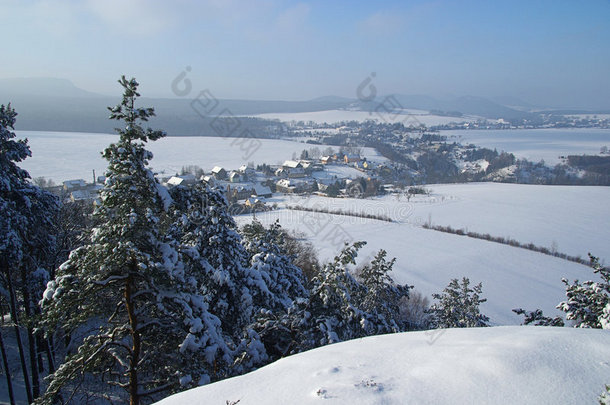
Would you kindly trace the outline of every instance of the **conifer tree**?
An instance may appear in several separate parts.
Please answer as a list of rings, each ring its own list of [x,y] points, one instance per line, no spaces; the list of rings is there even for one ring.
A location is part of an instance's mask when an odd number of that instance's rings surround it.
[[[358,275],[361,282],[364,288],[364,294],[361,298],[360,306],[362,310],[370,314],[370,334],[379,334],[404,331],[406,326],[401,318],[400,311],[401,300],[409,297],[409,290],[413,286],[396,284],[389,274],[391,272],[396,259],[394,258],[388,262],[386,259],[387,252],[383,249],[378,252],[373,260],[368,264],[362,268]]]
[[[519,315],[524,315],[524,321],[522,325],[528,325],[532,324],[535,326],[556,326],[560,327],[564,326],[564,322],[562,318],[558,316],[554,318],[544,316],[543,311],[539,309],[532,311],[526,311],[521,308],[517,308],[512,310],[514,312]]]
[[[227,345],[231,348],[232,362],[225,367],[217,367],[213,380],[219,379],[234,374],[244,373],[266,362],[268,358],[259,336],[252,327],[257,313],[263,308],[271,308],[276,300],[265,279],[266,275],[248,264],[248,253],[243,245],[241,236],[237,231],[237,227],[228,209],[228,202],[220,190],[210,188],[207,184],[199,183],[191,187],[178,186],[171,189],[171,196],[175,203],[174,222],[171,233],[179,242],[188,260],[188,264],[198,276],[198,287],[213,314],[219,318]]]
[[[146,165],[153,155],[145,149],[145,142],[160,139],[165,133],[144,128],[140,125],[154,115],[153,108],[136,108],[138,82],[122,77],[119,81],[124,90],[122,103],[110,109],[110,118],[123,122],[117,130],[120,139],[104,151],[103,156],[109,163],[104,187],[100,194],[101,203],[94,214],[98,226],[93,230],[89,243],[71,252],[68,260],[56,270],[56,278],[48,283],[42,301],[45,325],[51,329],[61,328],[72,340],[72,347],[63,363],[50,378],[47,392],[40,402],[50,404],[61,394],[64,400],[78,402],[90,398],[134,404],[153,401],[172,392],[209,380],[206,370],[213,368],[206,359],[212,359],[223,349],[219,319],[208,312],[208,304],[200,292],[191,269],[185,264],[176,241],[164,236],[168,227],[167,214],[171,201],[167,192],[158,182]]]
[[[305,280],[302,270],[293,264],[293,259],[283,250],[286,243],[285,233],[277,221],[268,228],[264,228],[256,219],[253,223],[243,228],[245,246],[250,258],[249,263],[253,270],[261,273],[272,295],[272,300],[268,309],[285,310],[292,306],[296,299],[307,297],[308,293],[304,286]]]
[[[9,106],[0,105],[0,273],[1,281],[6,289],[17,340],[27,396],[30,402],[40,394],[40,389],[37,338],[34,333],[33,319],[38,313],[38,297],[42,294],[55,247],[55,218],[59,209],[59,202],[52,194],[32,184],[28,172],[21,168],[17,164],[32,155],[26,140],[15,140],[14,127],[17,113]],[[27,332],[31,375],[27,370],[20,329],[24,325]]]
[[[339,255],[335,257],[333,261],[325,265],[318,276],[314,278],[308,307],[309,319],[313,324],[310,328],[310,343],[315,347],[347,340],[359,337],[366,336],[370,321],[367,313],[357,307],[354,297],[364,294],[363,287],[350,272],[349,265],[355,265],[358,251],[367,242],[356,242],[351,245],[346,245]]]
[[[556,308],[566,312],[566,319],[575,321],[574,327],[587,328],[597,328],[610,329],[610,268],[602,266],[596,256],[589,255],[591,263],[594,273],[599,274],[601,281],[595,281],[589,280],[582,283],[577,280],[570,284],[565,278],[561,280],[566,286],[566,293],[567,299],[559,304]]]
[[[607,386],[606,384],[605,390],[600,396],[598,399],[600,405],[610,405],[610,384],[608,384]]]
[[[432,305],[428,311],[431,315],[433,325],[437,328],[453,328],[476,327],[488,326],[489,318],[479,312],[479,304],[487,301],[479,297],[482,292],[482,284],[480,283],[471,288],[469,279],[464,277],[460,283],[457,279],[453,279],[441,294],[432,294],[433,298],[439,301]]]
[[[301,269],[293,264],[293,257],[288,256],[284,250],[286,246],[285,233],[277,221],[267,228],[255,219],[252,223],[243,227],[244,243],[250,256],[250,264],[253,269],[261,273],[272,294],[273,298],[266,307],[259,308],[252,327],[260,337],[271,361],[287,355],[295,353],[301,350],[301,343],[303,339],[302,320],[304,305],[308,301],[309,291],[304,287],[305,278]]]

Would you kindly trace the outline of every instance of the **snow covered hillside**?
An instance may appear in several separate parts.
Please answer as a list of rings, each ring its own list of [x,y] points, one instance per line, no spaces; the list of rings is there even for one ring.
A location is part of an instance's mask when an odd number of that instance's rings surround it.
[[[602,330],[514,326],[506,327],[438,330],[426,332],[413,332],[372,337],[331,345],[285,358],[251,373],[181,393],[160,401],[158,405],[236,404],[311,404],[318,403],[343,404],[593,404],[610,379],[610,332]]]
[[[442,135],[448,136],[448,142],[454,141],[465,144],[471,143],[479,146],[513,153],[518,158],[525,158],[536,163],[542,159],[548,164],[554,165],[560,162],[559,156],[587,154],[598,155],[602,146],[610,146],[610,130],[595,128],[579,128],[577,129],[529,129],[507,130],[455,130],[441,131]]]
[[[266,119],[275,119],[286,122],[297,121],[307,122],[312,121],[319,124],[326,123],[330,124],[345,121],[361,121],[371,120],[382,121],[387,120],[387,114],[383,115],[383,109],[382,113],[359,110],[327,110],[322,111],[295,113],[268,113],[257,115],[255,117]],[[454,117],[434,115],[427,111],[421,110],[406,109],[394,117],[394,122],[403,122],[407,125],[419,126],[421,124],[428,126],[443,125],[453,123],[477,121],[481,117],[470,116]]]

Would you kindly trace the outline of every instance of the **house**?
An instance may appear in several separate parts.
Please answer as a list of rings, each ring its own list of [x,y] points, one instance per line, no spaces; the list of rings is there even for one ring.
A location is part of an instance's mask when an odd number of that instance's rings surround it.
[[[235,171],[231,171],[228,177],[229,181],[232,183],[237,183],[242,181],[242,177],[241,173]]]
[[[251,198],[247,198],[244,204],[245,206],[257,209],[265,207],[265,202],[261,199],[253,197],[249,197]]]
[[[344,161],[346,164],[359,162],[361,160],[359,155],[346,154],[344,157]]]
[[[172,176],[166,183],[168,187],[174,187],[180,185],[192,185],[196,183],[197,181],[196,177],[192,174],[188,174],[177,176]]]
[[[276,188],[278,192],[289,193],[294,193],[296,189],[296,187],[290,179],[282,179],[276,182]]]
[[[310,161],[304,160],[300,160],[299,163],[302,168],[306,171],[312,166],[312,162]]]
[[[299,167],[292,169],[288,169],[288,177],[291,178],[301,178],[306,176],[306,174],[304,168],[300,167]]]
[[[256,172],[254,168],[246,165],[242,165],[238,170],[241,174],[245,175],[246,177],[255,175]]]
[[[281,167],[276,170],[275,169],[274,175],[277,177],[287,177],[288,175],[288,171],[282,167]]]
[[[226,178],[227,177],[227,173],[225,169],[219,166],[215,166],[212,170],[212,175],[218,180],[222,180]]]
[[[272,197],[272,193],[270,188],[261,184],[256,184],[254,187],[254,194],[258,197],[268,198]]]
[[[357,162],[353,165],[358,169],[363,171],[365,170],[369,170],[373,168],[372,164],[368,161],[366,160],[362,160]]]
[[[99,192],[103,187],[102,185],[93,183],[92,184],[88,184],[83,188],[76,190],[71,191],[69,194],[69,200],[73,202],[81,201],[86,202],[95,202],[99,197]]]
[[[315,181],[287,179],[280,179],[276,184],[276,188],[278,192],[289,193],[300,193],[310,191],[314,188]]]
[[[228,183],[230,184],[226,184],[226,196],[229,201],[238,200],[242,200],[251,197],[254,193],[254,189],[251,184],[243,183],[232,184]]]
[[[64,181],[63,183],[63,187],[65,191],[70,192],[83,189],[86,188],[87,185],[84,179],[76,179],[76,180],[72,180]]]
[[[282,167],[286,168],[287,169],[291,169],[302,168],[302,164],[300,162],[292,160],[287,160],[283,163]]]
[[[206,183],[211,187],[215,187],[216,185],[216,178],[211,175],[205,175],[201,177],[201,180]]]
[[[332,158],[331,156],[323,156],[320,158],[320,162],[325,165],[331,163],[333,159]]]
[[[305,177],[305,171],[303,165],[300,161],[286,160],[282,165],[282,167],[276,171],[276,176],[281,177],[298,178]]]

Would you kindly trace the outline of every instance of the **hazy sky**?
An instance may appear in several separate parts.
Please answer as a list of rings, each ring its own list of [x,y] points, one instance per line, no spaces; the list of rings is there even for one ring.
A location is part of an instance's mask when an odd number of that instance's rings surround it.
[[[329,95],[355,97],[356,87],[372,72],[376,72],[375,84],[380,93],[425,94],[440,96],[467,95],[520,97],[529,102],[581,106],[610,105],[610,0],[529,1],[386,1],[176,0],[85,0],[81,1],[21,0],[0,0],[0,33],[2,40],[0,77],[57,77],[69,79],[80,88],[115,96],[119,90],[115,80],[122,74],[138,77],[144,96],[172,96],[171,81],[189,65],[188,77],[196,89],[210,89],[217,97],[231,98],[300,100]]]

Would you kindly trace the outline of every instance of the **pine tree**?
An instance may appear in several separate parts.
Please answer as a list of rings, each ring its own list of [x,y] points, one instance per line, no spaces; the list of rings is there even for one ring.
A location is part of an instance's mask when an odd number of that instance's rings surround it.
[[[258,269],[249,265],[248,254],[232,217],[229,212],[228,203],[220,190],[211,188],[205,184],[199,183],[192,187],[179,186],[172,188],[171,195],[176,205],[174,225],[172,233],[180,242],[182,249],[188,257],[189,266],[196,269],[198,285],[210,309],[219,319],[228,345],[232,348],[233,364],[229,367],[219,369],[213,379],[219,379],[230,375],[246,372],[266,362],[268,358],[260,338],[252,326],[255,321],[255,317],[261,309],[273,308],[276,298],[267,284],[269,277]]]
[[[610,384],[609,384],[604,388],[606,388],[605,392],[602,393],[599,398],[599,404],[602,405],[610,405]]]
[[[213,359],[221,350],[220,321],[208,312],[208,304],[200,293],[191,269],[185,264],[177,242],[163,236],[167,229],[167,211],[171,203],[168,193],[157,181],[146,165],[153,155],[144,146],[147,141],[154,141],[165,135],[161,132],[143,128],[140,123],[155,115],[152,108],[135,108],[138,84],[135,79],[128,80],[123,76],[119,82],[124,90],[122,103],[111,109],[110,118],[123,121],[124,126],[118,130],[119,142],[110,145],[102,154],[109,162],[104,188],[100,195],[101,204],[94,214],[98,226],[93,230],[89,244],[72,251],[68,260],[57,269],[55,279],[49,282],[43,296],[44,323],[49,329],[60,328],[71,338],[70,350],[64,362],[50,378],[47,392],[40,402],[50,404],[63,392],[65,400],[79,402],[91,397],[134,404],[156,400],[167,394],[207,380],[206,369],[213,368],[206,359]]]
[[[382,248],[371,262],[362,268],[358,275],[361,282],[364,288],[364,294],[361,298],[360,308],[370,315],[371,330],[368,334],[379,334],[397,332],[406,330],[406,326],[401,318],[400,311],[401,300],[409,297],[409,291],[413,286],[396,284],[390,275],[396,259],[394,258],[388,262],[386,259],[387,253]]]
[[[489,318],[479,312],[479,303],[486,302],[486,299],[479,298],[482,291],[482,283],[470,288],[470,280],[464,276],[461,283],[456,279],[452,279],[448,286],[444,289],[443,293],[431,295],[439,302],[433,304],[428,311],[431,315],[433,325],[437,328],[453,328],[476,327],[488,326]]]
[[[285,253],[286,235],[277,221],[268,228],[264,228],[256,219],[253,223],[243,229],[245,246],[250,258],[249,263],[254,270],[261,273],[272,295],[271,307],[267,309],[286,310],[292,306],[296,299],[307,297],[308,293],[304,285],[306,281],[301,269],[292,263],[294,258]]]
[[[16,164],[32,155],[26,140],[15,140],[14,127],[17,113],[9,106],[0,105],[0,274],[7,291],[11,314],[15,327],[27,396],[30,402],[39,395],[40,390],[37,340],[41,340],[34,333],[33,318],[39,313],[38,298],[42,293],[55,248],[55,218],[59,209],[59,203],[56,197],[32,184],[28,173]],[[31,384],[27,369],[19,330],[22,325],[26,327],[30,360]]]
[[[286,235],[277,221],[267,229],[259,222],[255,220],[251,224],[244,226],[242,232],[244,236],[244,244],[250,256],[250,264],[252,268],[262,274],[273,298],[266,306],[259,309],[252,327],[260,337],[271,361],[275,360],[286,355],[296,353],[299,349],[302,338],[301,329],[303,304],[307,302],[309,291],[304,287],[305,279],[302,270],[293,264],[293,259],[284,250],[286,246]]]
[[[308,306],[309,332],[308,344],[315,347],[347,340],[368,335],[366,330],[370,330],[368,314],[356,306],[355,297],[360,296],[364,293],[364,288],[350,272],[349,265],[355,265],[358,251],[366,242],[356,242],[351,245],[346,245],[339,255],[335,257],[333,261],[325,265],[318,276],[314,279]]]
[[[532,324],[535,326],[555,326],[562,327],[564,326],[564,322],[562,318],[558,316],[559,317],[552,318],[544,316],[543,311],[537,308],[535,311],[526,311],[520,308],[512,309],[512,311],[519,315],[524,315],[524,321],[522,325],[528,325]]]
[[[595,256],[589,255],[591,263],[594,273],[599,274],[601,281],[586,281],[581,284],[576,279],[572,285],[565,278],[561,280],[566,286],[566,293],[567,299],[559,304],[556,308],[566,312],[566,319],[575,321],[574,327],[587,328],[597,328],[610,329],[610,268],[604,267],[599,263],[599,259]]]

